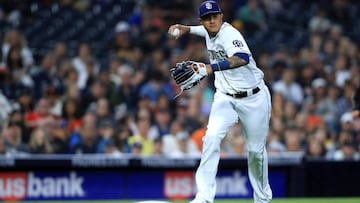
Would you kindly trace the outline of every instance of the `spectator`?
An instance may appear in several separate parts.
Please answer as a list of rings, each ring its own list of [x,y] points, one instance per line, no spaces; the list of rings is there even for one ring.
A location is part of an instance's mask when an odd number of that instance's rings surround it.
[[[325,33],[330,29],[331,23],[330,19],[327,17],[327,13],[326,12],[323,8],[319,8],[316,14],[310,18],[308,26],[309,26],[309,30],[313,33]]]
[[[141,144],[141,155],[146,156],[151,156],[154,152],[154,145],[153,141],[154,140],[149,137],[149,133],[151,126],[151,121],[149,117],[143,116],[145,117],[139,117],[137,120],[137,126],[138,132],[129,138],[128,141],[129,145],[136,149],[140,148],[139,147],[137,143]]]
[[[141,106],[138,110],[137,114],[137,118],[145,119],[149,120],[150,124],[150,128],[147,134],[148,134],[147,137],[151,140],[153,141],[155,138],[159,137],[159,132],[154,122],[154,115],[150,108],[141,108]],[[136,126],[133,130],[133,131],[136,135],[139,131],[139,130]]]
[[[77,84],[80,90],[84,90],[88,81],[89,77],[94,73],[99,73],[100,69],[99,65],[94,61],[91,50],[90,44],[84,42],[79,45],[78,49],[77,56],[73,58],[72,63],[75,69],[78,73],[78,77]],[[94,67],[91,66],[93,65]]]
[[[267,142],[267,150],[270,156],[271,155],[275,155],[280,154],[284,152],[286,152],[286,147],[283,141],[283,136],[282,134],[278,134],[276,133],[272,130],[270,130],[268,135]]]
[[[154,113],[155,122],[155,126],[156,126],[159,133],[160,138],[161,137],[164,135],[169,133],[170,132],[170,128],[171,116],[170,111],[167,109],[160,109]]]
[[[350,79],[351,77],[349,67],[348,69],[347,59],[345,55],[338,55],[335,60],[334,68],[335,70],[335,79],[336,85],[340,87],[344,87],[346,81]]]
[[[131,153],[133,156],[137,156],[140,157],[144,156],[143,151],[143,147],[142,143],[138,142],[135,142],[131,144]]]
[[[164,154],[168,155],[172,153],[174,151],[178,150],[179,147],[178,144],[176,136],[178,133],[185,130],[185,128],[184,123],[180,120],[176,119],[171,122],[171,125],[169,134],[163,135],[162,140],[163,145],[163,149],[162,150]]]
[[[31,138],[29,144],[29,152],[33,154],[48,154],[53,152],[53,150],[47,135],[45,133],[41,128],[38,128],[33,131],[32,130]]]
[[[51,105],[48,99],[46,98],[42,98],[37,102],[35,110],[34,111],[28,112],[25,115],[25,126],[32,130],[38,127],[43,127],[46,125],[52,125],[56,123],[56,119],[54,117],[51,113]]]
[[[110,60],[109,67],[109,74],[110,80],[117,88],[121,83],[121,79],[120,74],[121,66],[127,66],[124,64],[122,64],[122,62],[120,58],[116,57],[112,57]]]
[[[58,68],[57,71],[58,72],[60,71],[60,67],[69,60],[68,53],[68,48],[65,42],[60,41],[56,43],[53,50],[55,63],[57,68]]]
[[[55,91],[59,94],[63,94],[64,90],[64,87],[62,82],[60,78],[55,75],[54,74],[55,68],[55,64],[54,55],[50,53],[48,54],[47,54],[42,58],[41,65],[38,72],[34,73],[32,77],[34,84],[33,89],[34,87],[34,92],[33,94],[35,99],[37,100],[41,98],[42,97],[44,97],[47,91]]]
[[[283,135],[283,133],[285,129],[285,123],[283,121],[282,117],[274,117],[271,121],[270,127],[272,132],[276,135],[280,136],[281,138]]]
[[[34,63],[33,55],[27,44],[26,40],[21,31],[14,29],[12,29],[7,32],[5,36],[4,43],[2,47],[2,51],[3,57],[9,56],[8,55],[9,51],[11,47],[18,47],[20,48],[20,52],[21,60],[23,61],[23,65],[26,70],[31,67]],[[3,61],[5,61],[5,58],[3,58]]]
[[[284,133],[285,143],[287,152],[303,152],[302,145],[301,134],[297,129],[293,128],[287,128]]]
[[[306,152],[306,156],[307,158],[316,159],[325,159],[326,151],[326,149],[323,142],[314,138],[310,138],[308,141]]]
[[[53,152],[53,153],[58,154],[66,154],[70,153],[70,150],[68,142],[69,142],[69,136],[64,128],[57,126],[49,133],[47,134],[50,134],[49,138]]]
[[[5,123],[5,120],[7,120],[10,112],[12,111],[12,107],[10,102],[4,94],[0,91],[0,107],[1,105],[0,114],[0,123]]]
[[[102,98],[106,98],[106,91],[107,93],[106,87],[103,83],[98,80],[91,84],[89,92],[85,92],[83,95],[82,100],[82,104],[83,108],[87,111],[94,111],[97,101]]]
[[[282,122],[284,122],[285,126],[285,128],[290,128],[296,126],[296,121],[297,109],[294,103],[289,102],[285,102],[283,107],[283,111]]]
[[[118,87],[114,91],[110,100],[113,106],[124,104],[126,105],[126,110],[129,111],[135,111],[137,107],[138,99],[139,95],[138,94],[138,87],[134,82],[133,80],[134,74],[133,70],[131,66],[123,65],[121,66],[120,66],[118,71],[119,71],[120,82]]]
[[[313,86],[317,94],[321,94],[321,96],[319,95],[316,104],[315,110],[317,115],[321,116],[324,120],[329,129],[333,132],[335,132],[337,128],[336,124],[337,120],[336,115],[336,101],[338,97],[339,93],[338,88],[335,86],[331,86],[325,87],[326,83],[326,81],[321,79],[316,81],[314,80]],[[319,82],[320,81],[321,84],[318,84]]]
[[[354,105],[353,105],[354,107],[352,111],[352,114],[353,118],[357,118],[360,117],[360,86],[358,86],[354,95],[353,100]]]
[[[344,142],[340,147],[335,153],[334,156],[334,160],[338,161],[345,160],[359,160],[360,157],[358,152],[355,149],[353,145],[353,143],[349,142]]]
[[[281,75],[281,79],[280,80],[273,83],[272,88],[275,93],[279,93],[282,94],[286,101],[294,103],[298,108],[302,103],[303,101],[303,91],[300,85],[294,80],[294,76],[295,72],[292,68],[287,68],[285,69],[284,69]]]
[[[6,151],[9,155],[18,155],[27,154],[29,151],[29,146],[23,143],[22,142],[22,136],[23,136],[20,125],[15,124],[11,124],[3,129],[2,132],[1,137],[5,138],[4,139],[4,140]]]
[[[176,134],[176,138],[178,146],[178,149],[173,149],[170,154],[168,154],[169,157],[176,158],[186,158],[184,157],[191,158],[200,158],[200,154],[202,154],[198,151],[197,147],[194,142],[190,139],[189,134],[189,133],[185,131],[181,131]]]
[[[203,144],[202,139],[205,135],[207,127],[208,120],[207,118],[209,117],[203,117],[202,121],[201,119],[201,124],[200,128],[196,129],[195,131],[191,133],[191,138],[196,145],[199,151],[202,152],[202,146]]]
[[[97,153],[109,153],[109,152],[113,153],[115,151],[112,151],[110,146],[113,146],[113,142],[114,136],[115,131],[113,123],[111,119],[106,119],[108,120],[102,119],[104,120],[100,120],[97,127],[99,136],[99,143],[97,147]],[[109,150],[110,150],[110,151],[106,151]]]
[[[71,151],[71,153],[78,154],[83,154],[96,153],[99,141],[98,132],[95,125],[85,122],[82,126],[80,132],[80,140],[70,149]]]
[[[0,76],[0,88],[2,92],[7,98],[11,100],[15,100],[21,93],[21,92],[29,90],[33,83],[26,71],[25,67],[23,66],[23,62],[19,55],[19,48],[13,46],[8,52],[9,55],[7,56],[6,61],[4,65],[1,69]]]
[[[328,10],[330,20],[335,23],[343,26],[343,27],[346,31],[350,31],[352,26],[353,26],[353,20],[351,16],[350,6],[348,2],[348,1],[337,0],[333,0],[332,3],[329,8],[329,12]]]
[[[306,124],[305,128],[306,132],[312,132],[316,130],[317,128],[322,127],[326,124],[325,123],[322,117],[316,114],[315,103],[314,101],[309,101],[309,102],[305,104],[304,111],[305,114],[306,112]]]
[[[5,141],[3,135],[1,135],[0,138],[0,155],[6,155],[7,154],[7,150],[5,145]]]
[[[108,143],[107,142],[104,148],[104,152],[102,153],[107,154],[114,157],[121,157],[123,154],[115,145],[111,139]]]
[[[169,84],[166,84],[164,80],[164,75],[163,77],[162,73],[157,70],[153,70],[150,77],[150,81],[146,83],[141,87],[139,91],[139,95],[143,97],[148,97],[150,100],[152,108],[154,108],[156,103],[158,99],[161,94],[165,94],[168,98],[168,99],[172,99],[174,96],[172,89]]]
[[[242,6],[237,12],[236,15],[237,19],[241,20],[244,24],[246,32],[250,33],[248,34],[250,35],[255,32],[259,30],[261,30],[265,28],[265,16],[264,12],[260,6],[259,5],[259,1],[257,0],[249,0],[246,5]]]
[[[283,116],[284,112],[283,113],[284,109],[285,103],[286,102],[283,95],[279,92],[274,92],[272,95],[272,109],[271,116],[273,117],[277,117],[281,118]]]
[[[69,136],[68,140],[68,144],[70,149],[72,148],[80,142],[81,138],[80,132],[83,125],[86,124],[94,126],[96,126],[98,121],[97,120],[96,114],[93,112],[86,112],[82,118],[81,128],[77,131],[75,131],[71,134]]]
[[[339,118],[346,112],[348,112],[352,110],[352,109],[353,96],[355,91],[355,86],[349,81],[347,81],[344,86],[343,89],[343,93],[338,99],[336,103],[336,114],[337,118]]]
[[[11,46],[8,52],[5,63],[6,65],[6,71],[8,71],[10,75],[14,80],[15,81],[20,83],[26,87],[30,89],[33,85],[33,81],[30,76],[29,74],[29,70],[30,69],[25,66],[23,58],[21,58],[21,47],[19,46]]]
[[[62,121],[62,125],[66,130],[67,134],[69,135],[75,131],[77,131],[80,129],[82,121],[81,119],[82,115],[82,110],[81,105],[79,101],[74,99],[69,98],[65,100],[63,105],[62,108],[61,118],[63,119]]]
[[[115,38],[113,42],[111,44],[109,50],[110,50],[110,54],[115,56],[119,58],[123,58],[125,59],[129,58],[130,55],[132,55],[132,46],[133,46],[131,38],[130,25],[127,23],[129,22],[121,21],[116,24],[115,29]]]
[[[131,147],[128,142],[129,137],[133,136],[132,135],[132,133],[129,128],[125,126],[121,126],[115,133],[113,141],[114,145],[117,148],[115,149],[121,153],[131,153]]]
[[[30,134],[28,127],[27,129],[24,122],[24,117],[22,113],[18,104],[16,103],[12,105],[12,109],[10,113],[6,124],[4,125],[15,125],[19,127],[22,135],[21,139],[22,143],[27,143],[29,142]]]
[[[352,116],[351,112],[347,112],[343,114],[340,119],[340,129],[341,131],[345,131],[349,133],[353,136],[357,135],[356,134],[356,133],[354,129],[354,120]]]
[[[152,155],[152,156],[156,157],[160,157],[160,158],[165,156],[165,155],[162,150],[163,148],[163,146],[162,139],[159,137],[155,139],[154,142],[154,151]]]
[[[27,115],[26,114],[34,110],[35,102],[33,96],[30,91],[23,91],[19,96],[17,100],[17,101],[20,106],[20,110],[23,114]]]
[[[58,67],[58,71],[57,73],[59,76],[63,81],[64,86],[67,87],[72,85],[76,85],[77,87],[77,83],[79,75],[78,73],[73,66],[71,60],[66,60]]]

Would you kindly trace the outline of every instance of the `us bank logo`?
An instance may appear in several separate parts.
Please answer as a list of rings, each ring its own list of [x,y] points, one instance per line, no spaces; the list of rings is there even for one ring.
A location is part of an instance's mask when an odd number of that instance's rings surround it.
[[[194,173],[186,171],[179,171],[175,172],[165,172],[164,183],[164,196],[167,198],[177,200],[184,199],[188,199],[196,194],[196,187]],[[252,193],[249,188],[250,184],[247,174],[237,170],[231,173],[221,174],[216,178],[216,195],[222,197],[231,198],[251,197]]]
[[[216,179],[217,188],[216,189],[216,195],[220,196],[231,197],[247,197],[251,195],[252,193],[250,192],[248,187],[250,183],[249,182],[249,178],[248,180],[247,174],[244,173],[244,174],[239,171],[234,171],[233,173],[226,175],[221,176]]]
[[[186,199],[190,198],[194,193],[195,185],[193,172],[181,171],[178,171],[174,172],[165,172],[164,183],[164,196],[167,198],[175,200]]]
[[[0,200],[9,201],[15,201],[25,199],[51,198],[68,197],[72,198],[75,197],[84,197],[85,193],[83,187],[84,177],[78,176],[76,172],[62,173],[66,175],[58,176],[39,176],[32,172],[27,173],[23,172],[13,173],[9,173],[0,173]]]

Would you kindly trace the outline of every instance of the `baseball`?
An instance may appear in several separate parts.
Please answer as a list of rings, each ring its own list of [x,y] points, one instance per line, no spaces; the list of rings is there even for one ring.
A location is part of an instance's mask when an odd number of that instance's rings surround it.
[[[171,33],[171,34],[173,37],[177,37],[180,33],[180,30],[177,28],[175,28]]]

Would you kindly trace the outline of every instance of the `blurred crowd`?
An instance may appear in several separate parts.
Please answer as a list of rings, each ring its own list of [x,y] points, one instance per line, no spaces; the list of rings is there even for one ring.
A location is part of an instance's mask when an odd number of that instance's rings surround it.
[[[194,36],[186,36],[178,41],[167,35],[168,26],[173,23],[198,24],[197,8],[201,1],[176,0],[172,1],[138,0],[130,14],[106,30],[112,35],[110,43],[102,44],[106,51],[98,55],[92,46],[94,41],[80,41],[74,54],[70,53],[69,42],[56,40],[53,47],[40,55],[36,47],[30,47],[21,22],[30,19],[21,2],[0,5],[0,24],[4,25],[0,35],[0,154],[8,155],[39,154],[71,154],[104,153],[116,156],[131,155],[135,156],[194,157],[200,156],[214,89],[211,76],[193,89],[185,92],[175,99],[179,90],[170,77],[169,68],[178,62],[189,60],[208,62],[208,57],[204,40]],[[272,114],[267,146],[270,157],[286,153],[303,154],[307,157],[334,160],[360,160],[360,120],[351,116],[354,92],[360,81],[359,69],[360,61],[359,44],[354,37],[353,27],[359,24],[357,16],[352,12],[356,1],[342,0],[320,1],[252,0],[223,0],[219,2],[223,9],[225,20],[233,25],[243,33],[258,64],[265,74],[265,80],[272,93]],[[223,157],[246,156],[246,146],[240,124],[236,124],[229,131],[221,146]],[[111,4],[112,0],[82,1],[40,1],[36,3],[65,7],[78,14],[95,6]],[[302,6],[309,7],[299,16],[294,16],[294,21],[287,22],[283,20]],[[38,20],[32,17],[30,26]],[[276,41],[281,35],[283,40]]]

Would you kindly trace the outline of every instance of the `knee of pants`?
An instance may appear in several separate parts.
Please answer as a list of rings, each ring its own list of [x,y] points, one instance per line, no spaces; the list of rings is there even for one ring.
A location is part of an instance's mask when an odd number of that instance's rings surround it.
[[[258,153],[262,154],[265,149],[264,150],[265,146],[263,143],[257,143],[255,144],[247,144],[247,149],[249,153],[250,155],[250,153],[253,154],[260,154]]]
[[[257,163],[259,160],[260,162],[262,158],[261,153],[255,152],[253,152],[249,151],[248,154],[248,161],[252,163]]]
[[[216,151],[220,151],[220,148],[221,138],[220,138],[216,136],[213,136],[208,135],[204,136],[202,140],[203,140],[203,144],[204,148],[207,147],[205,148],[210,148]]]

